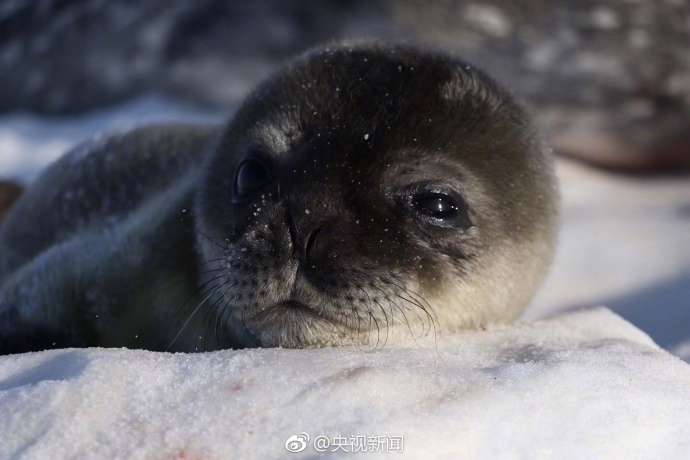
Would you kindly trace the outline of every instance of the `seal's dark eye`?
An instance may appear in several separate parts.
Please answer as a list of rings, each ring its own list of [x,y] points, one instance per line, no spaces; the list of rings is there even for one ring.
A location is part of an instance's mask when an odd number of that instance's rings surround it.
[[[467,213],[467,207],[465,201],[458,194],[430,191],[420,191],[413,194],[411,198],[411,205],[416,214],[426,222],[430,224],[444,227],[467,228],[471,227],[471,222]]]
[[[440,194],[430,194],[417,197],[414,203],[415,207],[420,211],[438,219],[454,219],[458,213],[458,206],[447,196]]]
[[[270,180],[270,173],[265,163],[256,159],[246,159],[239,165],[234,185],[234,202],[243,202],[247,200],[251,194],[268,183]]]

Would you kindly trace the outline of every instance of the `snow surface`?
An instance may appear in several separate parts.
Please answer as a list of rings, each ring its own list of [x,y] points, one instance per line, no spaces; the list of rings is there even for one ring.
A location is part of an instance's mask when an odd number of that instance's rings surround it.
[[[201,354],[172,354],[116,349],[71,349],[0,357],[0,458],[100,458],[155,459],[306,458],[315,456],[313,441],[317,436],[349,438],[355,436],[403,436],[404,455],[413,458],[574,458],[690,458],[690,365],[658,348],[648,336],[606,309],[595,309],[531,323],[444,338],[435,347],[399,346],[372,352],[347,348],[295,350],[287,349],[230,350]],[[284,448],[288,437],[304,433],[311,438],[302,454],[289,454]],[[359,453],[358,458],[378,458],[381,454]]]
[[[435,345],[386,347],[376,352],[343,348],[308,350],[244,350],[188,355],[112,349],[64,350],[0,357],[0,458],[116,458],[183,459],[315,457],[314,437],[403,436],[406,455],[418,458],[690,458],[690,366],[656,346],[647,335],[607,309],[572,312],[583,306],[606,304],[678,356],[690,359],[690,182],[685,177],[647,179],[617,176],[561,160],[557,167],[562,184],[564,226],[553,273],[523,318],[529,321],[556,314],[550,319],[445,338]],[[20,114],[0,115],[0,177],[30,183],[41,168],[78,142],[96,134],[154,121],[216,121],[225,117],[155,95],[79,117],[45,118]],[[284,447],[289,436],[309,434],[308,448],[300,454],[289,454]],[[377,458],[377,453],[360,453],[359,458]]]

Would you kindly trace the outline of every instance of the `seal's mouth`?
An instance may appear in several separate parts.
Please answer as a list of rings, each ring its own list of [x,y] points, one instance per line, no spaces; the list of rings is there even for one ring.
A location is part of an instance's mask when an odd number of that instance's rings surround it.
[[[300,317],[305,319],[309,318],[321,322],[325,322],[344,331],[357,332],[362,328],[355,326],[352,320],[353,318],[342,312],[338,312],[332,307],[322,308],[316,307],[295,299],[279,302],[273,308],[282,310],[283,314],[292,317]]]
[[[289,300],[278,303],[275,308],[281,308],[299,310],[305,310],[316,314],[315,310],[304,303],[296,300]]]
[[[242,318],[241,323],[244,330],[258,346],[267,347],[275,346],[294,347],[336,345],[342,345],[354,342],[361,332],[361,324],[357,322],[331,315],[327,312],[322,312],[318,308],[298,300],[291,299],[274,303],[249,316]]]
[[[264,308],[247,318],[249,322],[256,323],[275,322],[279,324],[289,320],[312,320],[325,321],[331,323],[337,323],[334,318],[317,308],[301,301],[293,299],[280,301]]]

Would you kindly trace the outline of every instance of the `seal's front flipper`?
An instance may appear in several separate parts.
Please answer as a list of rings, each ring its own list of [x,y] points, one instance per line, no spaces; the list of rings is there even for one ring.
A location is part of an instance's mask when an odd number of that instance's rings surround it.
[[[40,325],[28,324],[22,321],[16,308],[0,310],[0,355],[3,355],[28,352],[77,345],[66,345],[73,342],[70,338]]]
[[[0,288],[0,354],[20,353],[55,348],[80,347],[87,346],[89,336],[84,336],[84,324],[78,324],[68,319],[75,309],[84,303],[74,293],[75,281],[85,278],[76,265],[70,262],[71,257],[69,243],[54,248],[44,253],[5,280]],[[68,262],[59,271],[52,262],[59,259]]]

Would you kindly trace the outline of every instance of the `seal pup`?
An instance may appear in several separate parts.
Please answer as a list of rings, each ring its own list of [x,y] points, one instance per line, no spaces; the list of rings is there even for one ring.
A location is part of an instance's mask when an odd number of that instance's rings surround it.
[[[145,127],[84,143],[53,164],[19,200],[0,229],[0,342],[3,353],[58,347],[109,346],[181,351],[252,346],[304,347],[363,344],[373,346],[439,331],[448,332],[511,320],[524,309],[541,282],[552,259],[557,230],[557,190],[550,155],[521,106],[485,73],[456,57],[411,46],[374,43],[344,43],[307,51],[252,92],[227,126],[168,125]]]

